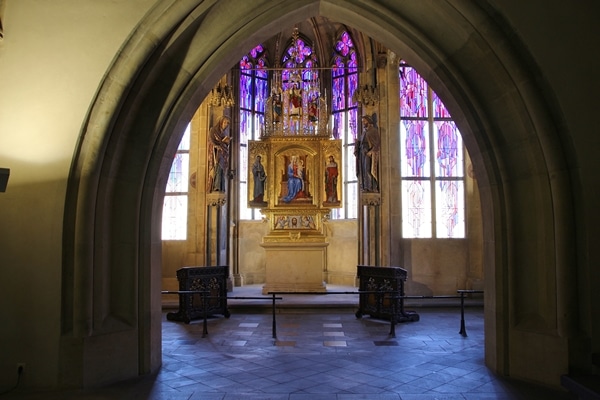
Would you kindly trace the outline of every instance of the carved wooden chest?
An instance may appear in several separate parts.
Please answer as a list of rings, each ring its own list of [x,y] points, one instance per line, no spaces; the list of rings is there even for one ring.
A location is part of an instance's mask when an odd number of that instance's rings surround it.
[[[189,291],[206,292],[204,293],[179,293],[179,310],[175,313],[167,313],[167,320],[180,321],[187,323],[194,319],[203,318],[206,311],[206,315],[222,314],[226,317],[230,316],[227,306],[227,282],[229,275],[229,266],[197,266],[193,267],[184,267],[176,271],[179,284],[179,291],[184,292]]]
[[[367,314],[373,317],[389,319],[394,314],[396,322],[415,321],[419,321],[419,315],[412,311],[408,311],[404,310],[404,299],[400,296],[404,296],[404,283],[407,278],[407,272],[404,268],[388,266],[380,267],[357,265],[357,275],[360,282],[359,291],[367,292],[359,294],[359,309],[356,314],[357,318],[361,318],[363,315]]]

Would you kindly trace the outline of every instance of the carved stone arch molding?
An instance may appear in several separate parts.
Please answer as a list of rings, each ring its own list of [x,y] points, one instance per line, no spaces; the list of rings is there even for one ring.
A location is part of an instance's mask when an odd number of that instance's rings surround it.
[[[542,372],[544,355],[551,352],[557,360],[569,360],[568,347],[560,334],[568,323],[562,308],[573,296],[571,277],[565,272],[571,250],[572,212],[569,194],[570,183],[556,127],[562,125],[551,118],[553,99],[542,98],[534,68],[514,37],[503,34],[496,15],[479,7],[485,2],[456,1],[380,2],[373,0],[282,2],[278,0],[159,0],[131,34],[104,77],[82,129],[69,180],[66,209],[76,210],[65,217],[62,338],[60,355],[62,384],[86,387],[129,378],[158,370],[161,361],[160,220],[163,192],[173,154],[186,125],[198,105],[221,76],[255,44],[304,19],[320,15],[359,29],[414,65],[439,94],[459,125],[470,153],[482,197],[486,270],[486,364],[498,373],[555,384]],[[542,350],[529,345],[544,335]],[[517,285],[524,281],[537,281],[537,287]]]

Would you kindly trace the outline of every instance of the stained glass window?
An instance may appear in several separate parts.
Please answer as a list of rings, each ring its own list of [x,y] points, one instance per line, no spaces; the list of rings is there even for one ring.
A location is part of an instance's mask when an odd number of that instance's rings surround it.
[[[354,153],[354,144],[357,137],[357,104],[353,97],[358,84],[358,68],[357,55],[351,36],[346,30],[338,35],[334,48],[334,56],[333,60],[331,97],[332,101],[332,116],[333,124],[332,129],[334,138],[342,140],[343,152],[343,174],[344,180],[342,188],[345,194],[341,197],[345,200],[342,208],[332,210],[331,219],[357,218],[358,185]]]
[[[247,198],[248,148],[248,141],[258,139],[260,127],[263,126],[265,103],[269,93],[268,82],[268,63],[264,47],[259,44],[240,60],[239,103],[240,138],[239,171],[240,182],[239,193],[239,211],[241,219],[260,219],[261,215],[258,210],[247,207],[248,202]]]
[[[404,238],[465,238],[465,231],[464,153],[461,135],[450,114],[440,99],[416,70],[402,61],[399,68],[400,94],[400,121],[402,194],[402,229]]]
[[[188,124],[180,143],[172,163],[165,191],[162,220],[162,240],[185,240],[187,236],[187,212],[189,165],[190,133],[190,125]]]

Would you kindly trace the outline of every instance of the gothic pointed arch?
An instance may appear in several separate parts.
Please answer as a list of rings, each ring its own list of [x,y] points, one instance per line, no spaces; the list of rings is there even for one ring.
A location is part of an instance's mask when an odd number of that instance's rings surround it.
[[[435,13],[428,13],[418,1],[408,8],[404,3],[353,2],[353,8],[334,0],[315,0],[285,3],[273,0],[259,0],[254,2],[165,0],[156,4],[129,38],[109,68],[90,107],[75,154],[68,184],[66,206],[76,211],[64,221],[63,308],[60,376],[82,387],[123,379],[157,370],[160,364],[160,223],[158,218],[170,163],[185,127],[197,106],[223,74],[253,46],[288,22],[318,14],[360,29],[415,65],[433,86],[460,125],[478,177],[484,210],[484,232],[486,268],[486,364],[501,374],[555,384],[550,373],[543,372],[545,354],[553,353],[565,372],[570,359],[577,359],[576,351],[569,347],[569,332],[575,321],[561,311],[575,298],[575,277],[568,272],[572,262],[574,211],[570,194],[571,180],[567,163],[569,145],[559,146],[560,113],[552,109],[554,101],[517,38],[506,34],[493,14],[478,2],[437,1]],[[119,347],[110,361],[105,356],[105,348]],[[519,285],[526,281],[536,281],[538,286]],[[101,364],[102,368],[90,370],[88,366]]]

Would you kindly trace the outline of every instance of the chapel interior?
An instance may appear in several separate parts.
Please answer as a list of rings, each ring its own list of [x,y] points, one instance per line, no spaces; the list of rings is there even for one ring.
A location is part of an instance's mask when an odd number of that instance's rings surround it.
[[[316,0],[281,2],[142,0],[101,4],[88,0],[68,0],[54,6],[33,0],[0,0],[0,86],[6,94],[0,101],[0,219],[6,228],[0,235],[1,306],[0,390],[14,385],[16,364],[19,387],[29,391],[97,388],[159,373],[163,360],[165,323],[183,327],[188,323],[164,319],[180,302],[182,268],[227,266],[226,294],[288,292],[323,294],[332,287],[359,290],[358,266],[399,267],[405,271],[404,294],[424,298],[456,296],[459,290],[475,290],[481,298],[484,361],[491,374],[564,392],[579,376],[597,383],[600,365],[599,256],[592,250],[599,237],[597,135],[593,134],[596,80],[593,74],[600,58],[586,46],[600,38],[600,29],[591,21],[600,9],[590,0],[565,10],[557,0],[542,7],[511,0],[397,2]]]

